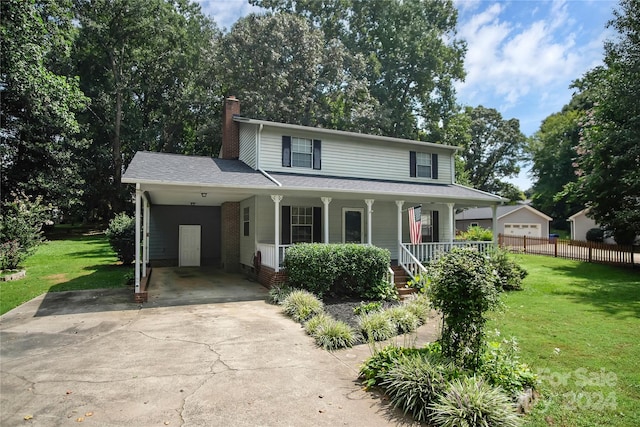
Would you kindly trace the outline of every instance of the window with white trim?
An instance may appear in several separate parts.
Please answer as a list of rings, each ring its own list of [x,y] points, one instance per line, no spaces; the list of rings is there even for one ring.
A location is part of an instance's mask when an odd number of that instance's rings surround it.
[[[421,177],[432,178],[432,156],[430,153],[416,152],[416,176]]]
[[[425,242],[431,241],[432,235],[433,237],[432,211],[422,210],[421,213],[421,221],[422,237],[422,241]]]
[[[292,166],[297,167],[312,168],[313,162],[313,144],[311,139],[304,138],[292,137],[291,140],[291,156]]]
[[[243,210],[243,235],[245,236],[249,236],[250,234],[250,212],[249,207],[245,207]]]
[[[291,243],[299,243],[303,242],[310,243],[313,241],[313,207],[301,207],[291,206]]]

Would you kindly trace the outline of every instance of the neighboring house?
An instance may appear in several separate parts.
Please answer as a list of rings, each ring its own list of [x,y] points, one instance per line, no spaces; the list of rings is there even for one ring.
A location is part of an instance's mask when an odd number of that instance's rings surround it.
[[[588,230],[594,228],[599,228],[599,225],[592,219],[587,217],[588,208],[586,208],[569,217],[568,221],[570,222],[571,235],[571,239],[574,240],[587,241],[586,235]]]
[[[241,117],[238,100],[232,97],[225,100],[223,115],[223,142],[219,158],[145,152],[137,152],[123,176],[122,183],[136,184],[136,218],[139,236],[144,236],[144,244],[137,245],[136,292],[140,292],[140,276],[146,275],[146,264],[188,266],[211,265],[223,267],[227,271],[254,271],[260,282],[267,285],[276,281],[286,246],[300,242],[351,242],[375,245],[390,250],[393,261],[401,263],[418,249],[401,243],[409,241],[407,208],[422,204],[422,242],[454,242],[454,209],[476,206],[494,207],[506,201],[501,197],[455,184],[454,154],[458,147],[394,138],[272,122]]]
[[[552,218],[526,204],[517,204],[519,205],[498,206],[496,211],[497,227],[498,232],[505,235],[514,235],[532,237],[548,237],[549,233],[549,223]],[[456,231],[465,231],[471,226],[479,226],[485,228],[493,228],[493,221],[492,210],[489,208],[471,208],[456,214]]]

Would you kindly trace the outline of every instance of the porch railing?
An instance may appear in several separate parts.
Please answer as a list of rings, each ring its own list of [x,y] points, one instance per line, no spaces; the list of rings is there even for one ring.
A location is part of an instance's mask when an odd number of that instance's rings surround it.
[[[277,269],[275,261],[276,247],[274,244],[264,243],[257,243],[257,249],[261,254],[261,261],[262,265],[278,270],[282,264],[284,260],[286,252],[286,249],[292,245],[278,245],[279,257],[279,264]]]
[[[439,259],[444,254],[451,251],[454,248],[473,248],[480,252],[485,252],[491,248],[494,244],[492,241],[455,241],[453,242],[440,242],[415,244],[405,243],[403,244],[414,256],[418,260],[423,263]]]
[[[398,262],[400,266],[404,268],[412,279],[415,279],[418,275],[426,273],[426,269],[421,262],[417,259],[406,245],[401,243],[399,246],[399,257]]]

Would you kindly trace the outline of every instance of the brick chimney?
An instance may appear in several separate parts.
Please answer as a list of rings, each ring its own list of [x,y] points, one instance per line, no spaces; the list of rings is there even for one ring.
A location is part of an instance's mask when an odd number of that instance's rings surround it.
[[[234,97],[236,96],[230,96],[224,101],[222,117],[222,145],[220,154],[220,158],[225,159],[239,159],[239,124],[233,121],[233,115],[240,115],[240,105],[239,100]]]

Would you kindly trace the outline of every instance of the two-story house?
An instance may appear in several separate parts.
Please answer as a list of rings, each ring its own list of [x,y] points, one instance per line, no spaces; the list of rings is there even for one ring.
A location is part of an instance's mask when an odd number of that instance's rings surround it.
[[[122,182],[136,184],[136,211],[137,233],[136,258],[136,292],[140,292],[140,277],[145,275],[147,264],[184,266],[217,265],[228,271],[246,270],[258,273],[259,282],[268,286],[278,274],[287,246],[301,242],[351,242],[375,245],[389,250],[396,264],[414,256],[423,260],[426,246],[453,242],[455,235],[455,209],[476,206],[495,207],[505,200],[497,196],[455,184],[454,154],[458,147],[387,137],[265,121],[242,117],[238,100],[232,97],[225,100],[223,115],[223,142],[219,158],[145,152],[137,152],[124,174]],[[422,246],[408,244],[409,236],[407,207],[422,206]]]

